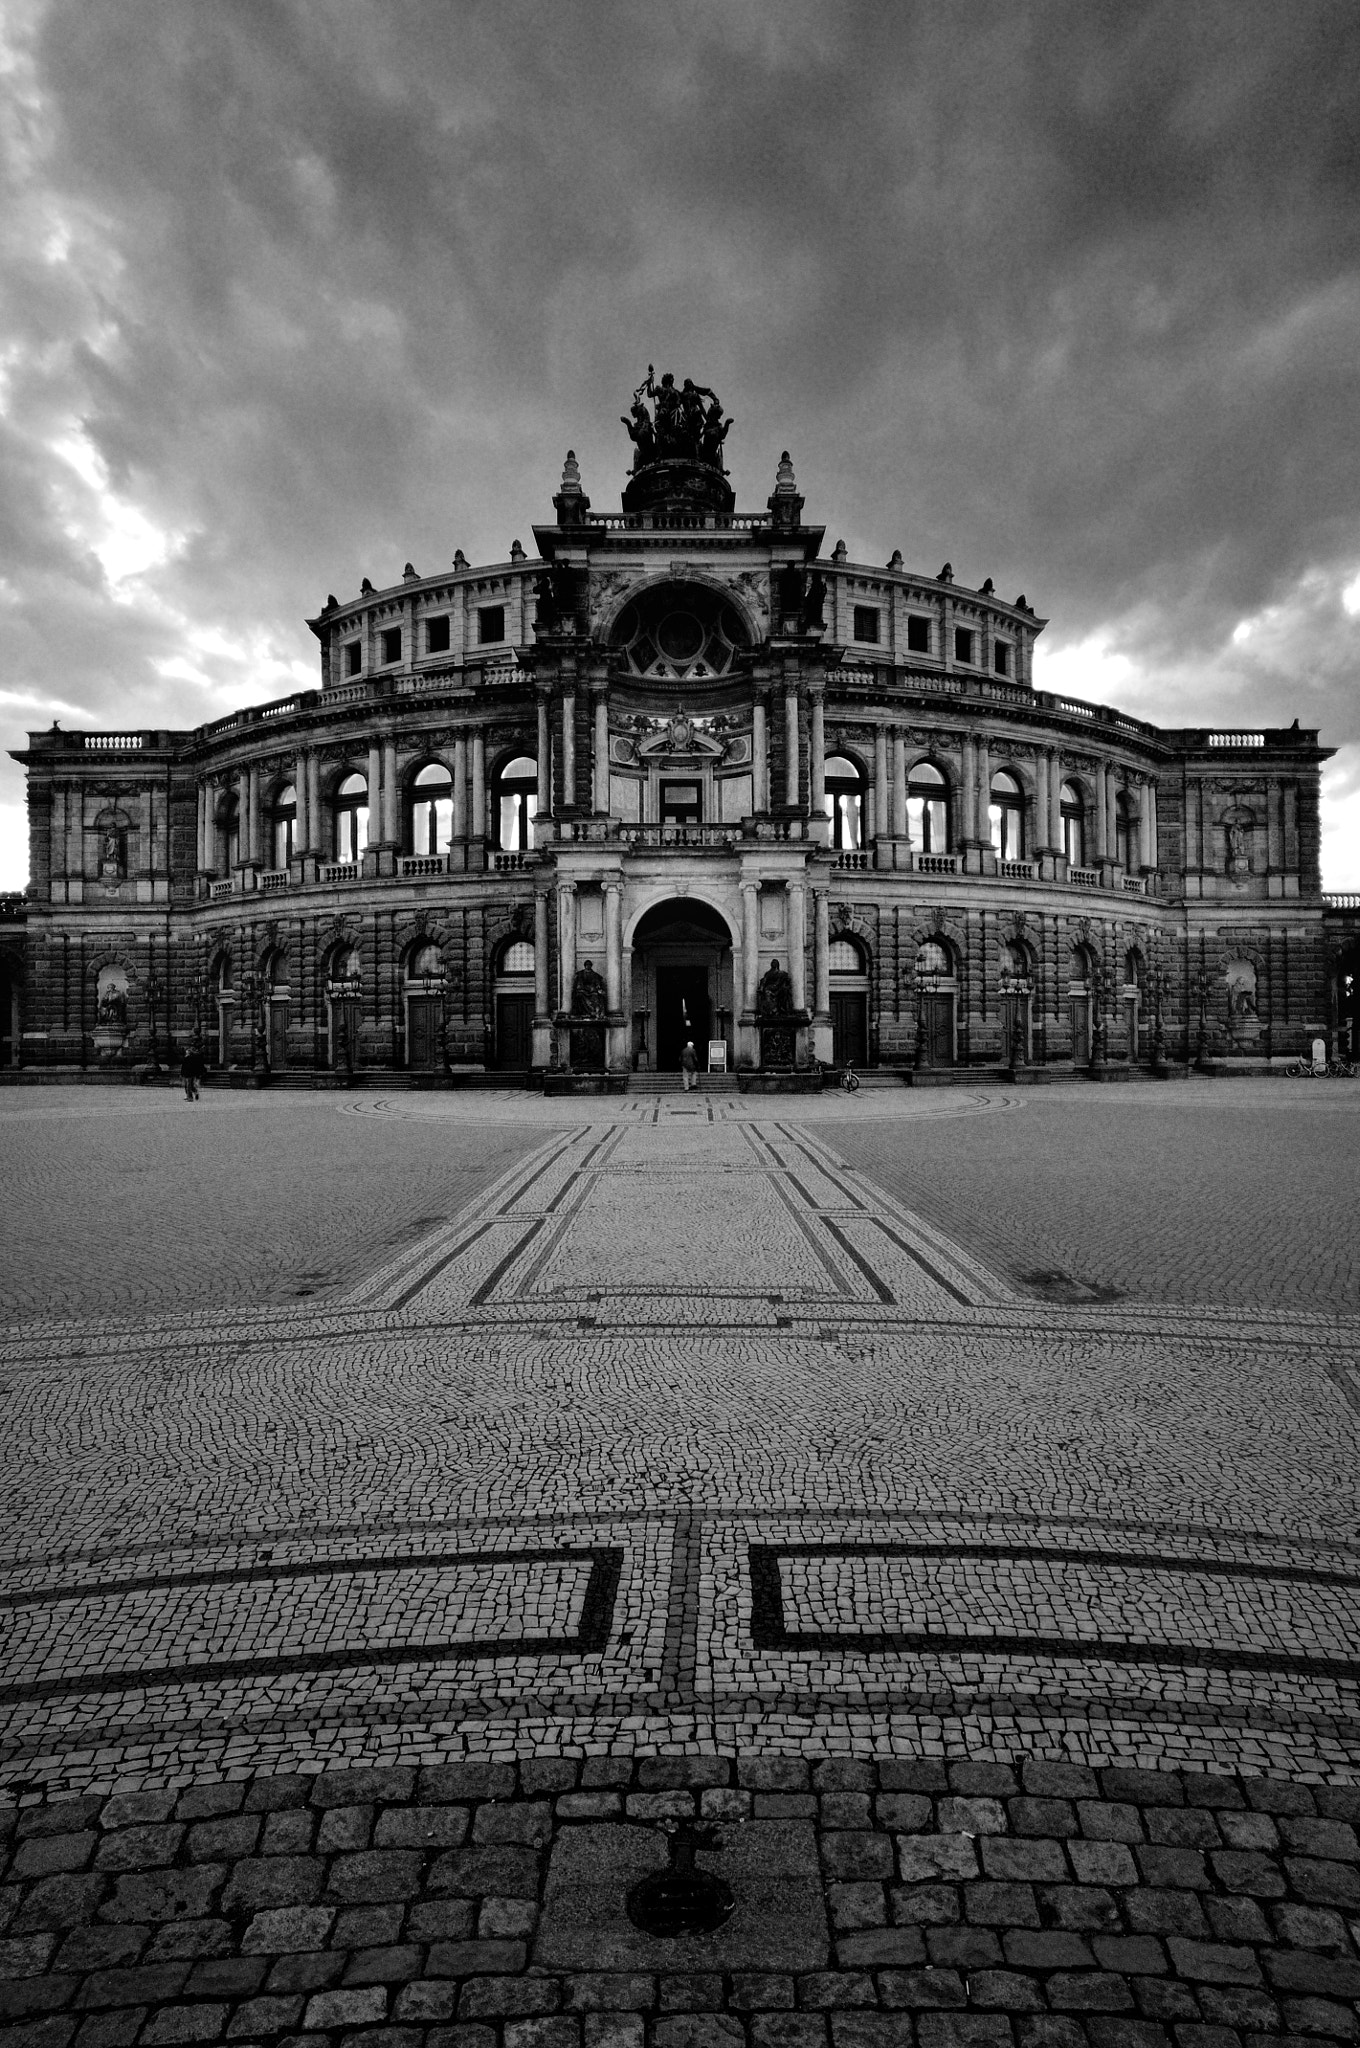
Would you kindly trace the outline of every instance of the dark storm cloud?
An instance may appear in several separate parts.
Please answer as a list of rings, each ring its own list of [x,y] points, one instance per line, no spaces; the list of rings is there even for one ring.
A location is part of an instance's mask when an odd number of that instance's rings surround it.
[[[1091,649],[1061,679],[1167,720],[1293,716],[1360,748],[1354,676],[1360,621],[1341,601],[1360,568],[1356,428],[1360,405],[1360,14],[1348,4],[1009,5],[333,5],[220,0],[212,7],[34,0],[16,19],[6,135],[8,303],[0,510],[7,690],[8,743],[67,703],[93,718],[187,723],[288,687],[314,646],[300,619],[325,597],[451,558],[499,559],[547,508],[565,446],[576,446],[597,509],[615,503],[629,452],[616,418],[649,360],[716,385],[738,422],[729,447],[740,502],[762,504],[780,448],[791,446],[811,516],[869,561],[902,547],[910,564],[1026,592],[1053,621],[1046,640]]]

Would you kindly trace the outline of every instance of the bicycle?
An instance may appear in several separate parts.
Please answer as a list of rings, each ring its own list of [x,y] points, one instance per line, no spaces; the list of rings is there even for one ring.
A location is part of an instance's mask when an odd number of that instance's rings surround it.
[[[849,1093],[857,1092],[861,1085],[859,1077],[854,1070],[852,1062],[848,1062],[839,1075],[839,1085],[842,1091]]]

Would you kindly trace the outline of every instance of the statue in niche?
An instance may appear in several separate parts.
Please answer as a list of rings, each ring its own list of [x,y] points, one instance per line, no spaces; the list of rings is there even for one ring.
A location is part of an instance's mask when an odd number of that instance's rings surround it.
[[[804,600],[804,628],[811,629],[825,626],[824,610],[827,588],[825,580],[815,569],[808,575]]]
[[[576,972],[572,985],[571,1014],[575,1017],[604,1018],[608,1013],[606,984],[593,965],[588,960]]]
[[[99,990],[96,1018],[99,1028],[125,1031],[127,1027],[127,999],[125,990],[117,981],[111,980]]]
[[[121,878],[125,871],[125,843],[123,833],[115,822],[102,829],[99,871],[101,877],[113,879]]]
[[[765,1019],[783,1018],[792,1014],[793,1002],[791,978],[775,958],[757,986],[756,1011],[758,1018]]]

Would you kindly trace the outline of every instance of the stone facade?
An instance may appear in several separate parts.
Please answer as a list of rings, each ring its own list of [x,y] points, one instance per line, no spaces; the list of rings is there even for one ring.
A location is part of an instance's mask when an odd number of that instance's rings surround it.
[[[622,515],[594,515],[569,455],[551,524],[533,528],[539,558],[416,574],[319,612],[320,687],[186,731],[32,733],[27,750],[31,859],[28,899],[0,915],[0,1057],[6,1066],[124,1070],[165,1059],[199,1031],[214,1065],[242,1072],[629,1072],[676,1063],[686,1036],[743,1072],[849,1059],[911,1072],[1286,1062],[1323,1036],[1332,1054],[1354,1049],[1360,899],[1324,897],[1319,866],[1319,742],[1315,731],[1168,729],[1032,687],[1036,611],[938,576],[852,563],[809,524],[786,456],[764,513],[737,514],[721,468],[700,462],[636,464]],[[763,1015],[759,991],[778,961],[787,1013]]]

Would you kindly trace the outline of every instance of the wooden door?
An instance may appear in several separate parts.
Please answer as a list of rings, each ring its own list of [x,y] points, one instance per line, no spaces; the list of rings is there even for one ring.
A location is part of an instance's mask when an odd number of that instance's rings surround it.
[[[422,1071],[432,1071],[440,1065],[440,1028],[442,1000],[439,996],[413,995],[408,998],[408,1034],[407,1063],[410,1068]]]
[[[271,1070],[282,1071],[287,1067],[287,1035],[289,1011],[289,1001],[273,999],[269,1004],[269,1055]]]
[[[1029,1030],[1029,997],[1011,995],[1001,997],[1002,1044],[1001,1049],[1003,1064],[1027,1063],[1030,1057]]]
[[[952,1066],[954,1062],[953,1019],[953,995],[936,993],[925,996],[926,1047],[928,1063],[933,1066]]]
[[[1085,994],[1069,996],[1071,1025],[1072,1057],[1075,1065],[1088,1065],[1091,1054],[1091,1021],[1090,998]]]
[[[1127,1057],[1131,1064],[1138,1062],[1140,1041],[1140,1006],[1138,997],[1134,996],[1125,999]]]
[[[496,1058],[499,1068],[526,1069],[532,1065],[532,1032],[534,1008],[534,995],[502,994],[497,997],[496,1014]]]
[[[863,992],[838,993],[833,990],[830,996],[830,1007],[833,1048],[833,1063],[839,1068],[851,1063],[861,1067],[867,1060],[867,998]]]

